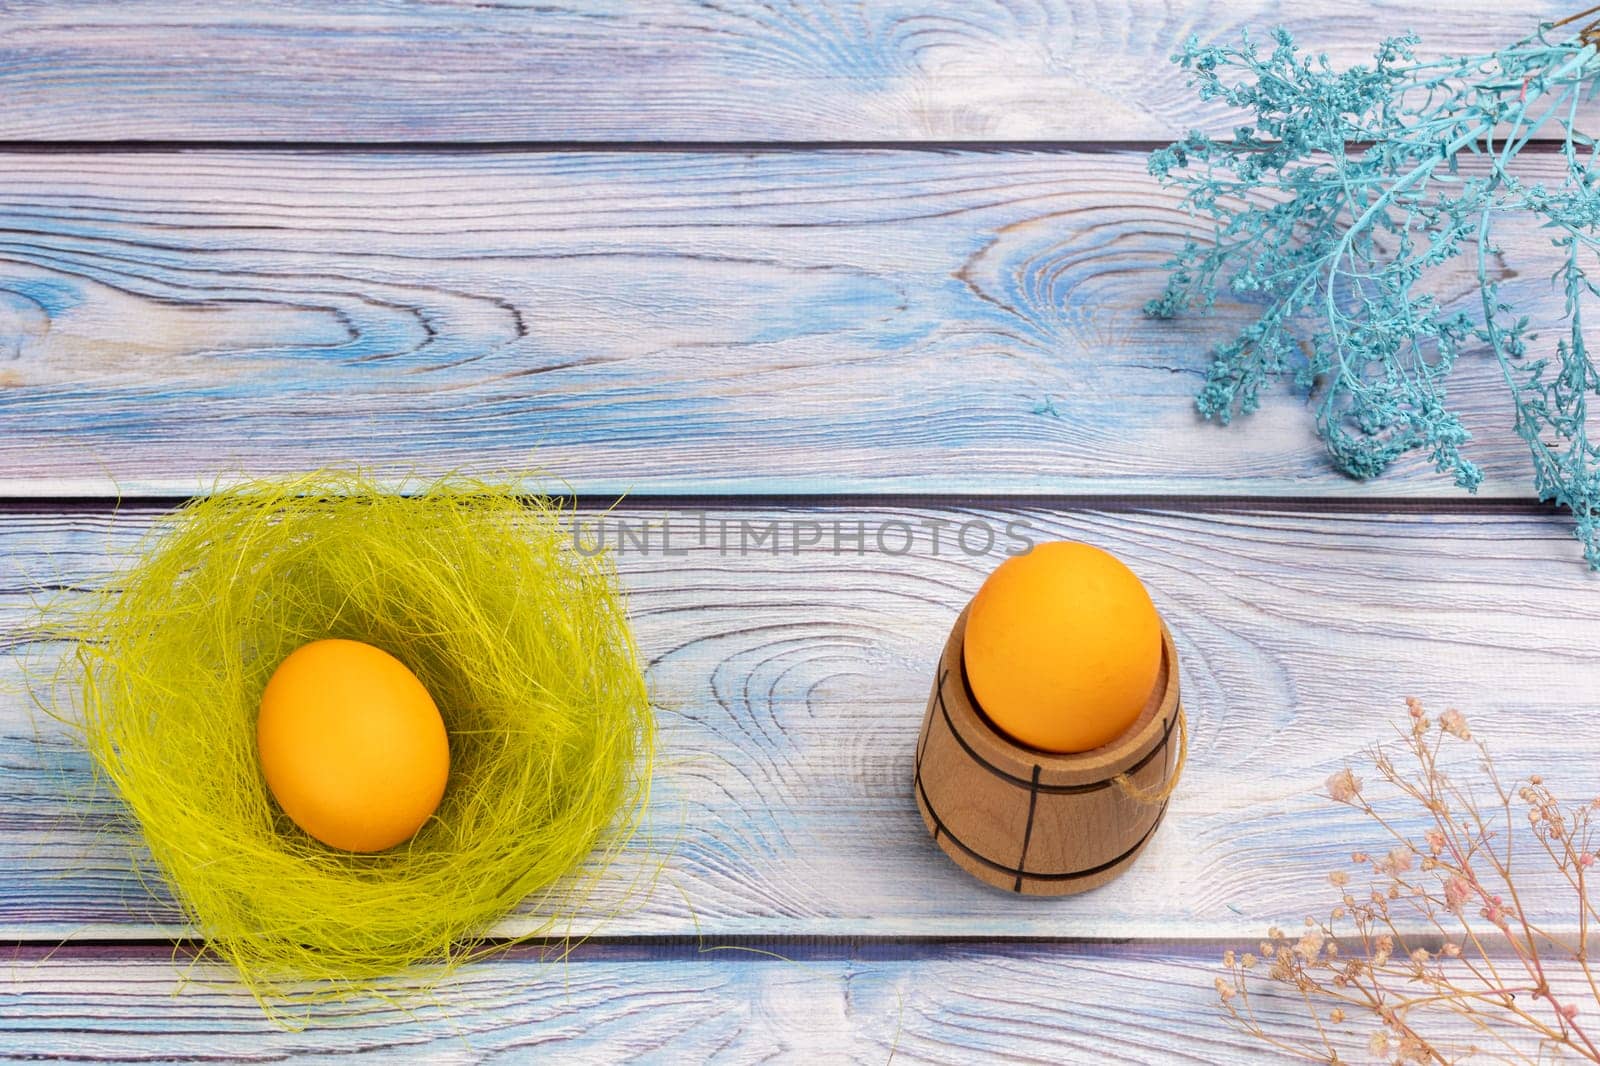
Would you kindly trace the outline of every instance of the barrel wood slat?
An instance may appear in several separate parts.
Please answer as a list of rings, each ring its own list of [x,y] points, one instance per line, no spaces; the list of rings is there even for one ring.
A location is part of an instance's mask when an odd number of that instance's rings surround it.
[[[700,544],[695,510],[663,512],[638,505],[611,518],[654,523],[650,555],[624,551],[619,561],[660,707],[663,733],[652,808],[642,835],[573,930],[614,936],[685,935],[1252,937],[1273,922],[1291,922],[1328,901],[1327,873],[1347,867],[1351,851],[1378,845],[1371,825],[1325,798],[1322,781],[1392,734],[1409,694],[1439,710],[1458,702],[1513,775],[1537,771],[1575,800],[1600,793],[1591,751],[1569,738],[1588,735],[1592,708],[1582,694],[1600,690],[1600,601],[1580,598],[1557,616],[1551,598],[1588,577],[1556,515],[1504,508],[1457,514],[1363,511],[1342,514],[1226,508],[1219,511],[720,507],[706,513],[713,532]],[[1069,900],[1021,899],[970,879],[934,847],[914,805],[912,778],[917,735],[941,641],[1006,545],[974,558],[953,547],[951,530],[981,518],[995,527],[1026,520],[1032,536],[1083,539],[1113,551],[1146,580],[1178,643],[1192,750],[1181,784],[1143,855],[1111,886]],[[47,674],[54,648],[21,644],[36,597],[110,581],[148,525],[149,511],[52,513],[45,501],[0,520],[0,628],[8,642],[0,693],[0,936],[37,942],[185,934],[171,902],[151,897],[130,868],[113,801],[90,787],[86,762],[56,725],[35,715],[16,687],[23,667]],[[902,523],[920,531],[918,549],[904,556],[834,552],[828,539],[795,553],[787,522],[837,522],[848,533]],[[1529,880],[1552,929],[1572,927],[1558,879]],[[783,540],[741,555],[738,531],[775,520]],[[625,899],[621,890],[666,859],[656,891]],[[677,556],[663,557],[662,523],[671,518]],[[929,524],[943,522],[943,550],[932,555]],[[513,934],[533,924],[514,918],[499,931]]]
[[[1369,61],[1379,36],[1415,29],[1424,35],[1423,55],[1485,52],[1531,33],[1540,21],[1584,6],[1508,0],[1452,18],[1433,0],[1392,0],[1363,13],[1335,0],[755,0],[630,0],[483,3],[290,0],[148,0],[63,4],[0,2],[1,138],[343,141],[639,141],[1127,140],[1178,137],[1195,125],[1232,128],[1221,108],[1200,105],[1168,58],[1190,34],[1221,41],[1283,25],[1338,64]]]
[[[1307,409],[1284,394],[1233,428],[1204,423],[1193,408],[1211,345],[1244,320],[1238,306],[1209,319],[1147,320],[1139,308],[1163,283],[1162,263],[1199,225],[1147,176],[1139,152],[880,152],[449,154],[231,153],[10,155],[0,169],[0,495],[191,494],[230,476],[354,462],[384,472],[540,465],[586,492],[901,492],[1462,497],[1420,459],[1406,459],[1375,485],[1333,474]],[[1486,470],[1485,496],[1529,497],[1531,460],[1512,430],[1501,373],[1490,358],[1463,358],[1449,391],[1476,437],[1468,451]],[[1545,323],[1562,312],[1543,232],[1507,234],[1503,296]],[[1444,296],[1470,312],[1476,282],[1464,273]],[[1560,164],[1541,156],[1536,175]]]

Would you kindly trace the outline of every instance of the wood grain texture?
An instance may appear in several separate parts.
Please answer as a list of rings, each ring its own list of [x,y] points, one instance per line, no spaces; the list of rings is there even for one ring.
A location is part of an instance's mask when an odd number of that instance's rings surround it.
[[[1477,53],[1520,38],[1570,7],[1522,0],[1473,7],[1469,15],[1428,0],[1396,0],[1354,13],[1347,5],[1273,0],[980,0],[725,0],[716,4],[677,0],[477,3],[441,0],[400,5],[373,0],[349,3],[168,0],[50,4],[14,1],[1,4],[0,138],[119,139],[772,141],[1169,138],[1199,124],[1229,128],[1226,113],[1199,105],[1168,57],[1189,34],[1224,41],[1286,24],[1311,48],[1342,64],[1369,60],[1379,37],[1414,29],[1426,35],[1425,54]]]
[[[1573,557],[1565,530],[1545,515],[1307,514],[1256,510],[1073,512],[821,509],[712,511],[702,546],[695,515],[627,512],[629,522],[656,521],[652,555],[629,550],[620,559],[661,716],[662,742],[647,833],[595,902],[604,911],[626,879],[666,858],[659,885],[602,926],[604,934],[1195,937],[1254,935],[1271,922],[1291,922],[1328,901],[1327,872],[1345,868],[1350,851],[1382,843],[1362,820],[1320,796],[1325,778],[1392,733],[1410,694],[1439,709],[1458,702],[1499,754],[1507,776],[1539,770],[1561,792],[1580,801],[1600,791],[1589,744],[1600,684],[1600,598],[1576,592],[1597,582]],[[971,557],[955,547],[960,522],[1027,522],[1026,536],[1084,538],[1119,554],[1146,580],[1176,637],[1192,734],[1188,769],[1161,828],[1130,873],[1100,891],[1061,900],[1022,898],[986,887],[955,868],[927,837],[911,797],[913,749],[936,658],[953,619],[1008,544],[1002,531],[991,554]],[[34,718],[13,683],[0,710],[0,936],[29,940],[181,934],[177,911],[136,881],[113,801],[91,789],[86,764],[57,726]],[[50,669],[50,648],[25,646],[32,588],[71,589],[104,582],[125,560],[148,515],[13,513],[0,522],[0,631],[7,634],[6,680]],[[904,555],[832,553],[832,523],[895,547],[916,530],[916,550]],[[1568,926],[1564,898],[1532,880],[1530,890],[1554,928]],[[776,518],[780,539],[740,555],[739,536]],[[793,554],[792,522],[820,524],[820,541]],[[671,518],[678,556],[662,556],[659,523]],[[939,555],[932,553],[928,521],[946,522]]]
[[[1244,320],[1237,305],[1209,319],[1151,322],[1139,309],[1163,284],[1162,263],[1197,226],[1144,172],[1141,153],[882,152],[391,155],[187,153],[8,156],[0,180],[0,494],[191,493],[230,475],[358,462],[379,471],[545,467],[588,492],[898,492],[1459,495],[1418,461],[1404,462],[1374,489],[1334,474],[1314,434],[1312,414],[1285,393],[1236,428],[1202,423],[1192,405],[1211,346]],[[1484,494],[1527,497],[1532,476],[1496,368],[1482,356],[1464,360],[1451,384],[1488,475]],[[1507,234],[1503,295],[1543,323],[1560,317],[1543,234]],[[1469,306],[1475,282],[1447,277],[1442,298]]]
[[[1232,1029],[1215,1004],[1219,948],[1110,945],[811,945],[780,942],[753,948],[700,949],[694,945],[588,949],[567,962],[547,962],[527,953],[468,966],[445,980],[421,1003],[356,1002],[318,1009],[302,1032],[274,1027],[220,968],[173,961],[170,949],[119,948],[38,961],[29,955],[0,961],[0,1061],[301,1061],[392,1061],[402,1056],[440,1063],[529,1060],[605,1064],[631,1062],[972,1064],[976,1062],[1178,1064],[1292,1061]],[[1260,1020],[1281,1038],[1303,1042],[1317,1039],[1298,997],[1263,994],[1255,1003]],[[1549,977],[1556,994],[1588,998],[1576,966],[1550,966]],[[1410,1017],[1436,1040],[1473,1038],[1453,1024],[1418,1012]],[[1331,1030],[1352,1037],[1358,1063],[1372,1027],[1364,1016]],[[1536,1060],[1536,1043],[1516,1040],[1510,1048]]]

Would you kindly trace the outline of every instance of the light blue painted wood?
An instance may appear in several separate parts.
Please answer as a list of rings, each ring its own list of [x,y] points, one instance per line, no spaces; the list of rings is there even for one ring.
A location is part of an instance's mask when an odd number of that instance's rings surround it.
[[[1241,431],[1197,427],[1187,404],[1213,327],[1147,324],[1135,312],[1187,224],[1141,175],[1138,155],[881,153],[445,155],[8,155],[0,177],[0,495],[192,491],[226,474],[360,460],[385,471],[541,464],[589,491],[764,491],[1371,494],[1326,472],[1301,411],[1281,403]],[[908,800],[909,750],[938,639],[994,559],[802,555],[624,559],[665,713],[666,754],[651,824],[667,877],[604,932],[708,935],[1234,937],[1316,906],[1327,870],[1367,836],[1312,794],[1322,777],[1387,728],[1402,693],[1462,702],[1510,763],[1594,791],[1590,736],[1600,618],[1570,592],[1584,577],[1559,519],[1526,516],[1207,514],[1157,509],[1037,516],[1042,527],[1113,546],[1150,579],[1184,646],[1197,754],[1162,835],[1130,876],[1082,900],[1021,902],[970,883],[930,847]],[[1318,4],[833,3],[357,4],[145,2],[49,5],[0,1],[0,138],[745,140],[1162,138],[1218,116],[1197,106],[1163,58],[1179,39],[1286,21],[1340,62],[1363,58],[1378,34],[1420,24],[1437,50],[1486,50],[1548,13],[1520,0],[1450,20],[1422,0],[1361,12]],[[140,521],[45,513],[0,521],[0,933],[26,943],[0,964],[0,1057],[399,1056],[468,1061],[490,1053],[612,1063],[625,1057],[960,1062],[1001,1055],[1118,1062],[1239,1061],[1251,1053],[1210,1011],[1210,948],[771,946],[798,959],[601,946],[565,968],[516,958],[466,970],[439,990],[440,1010],[356,1004],[322,1013],[309,1033],[274,1031],[237,991],[176,986],[164,947],[52,948],[61,936],[136,937],[184,932],[131,876],[108,799],[88,795],[85,762],[53,727],[32,722],[16,688],[30,587],[99,580],[123,560]],[[1487,372],[1462,384],[1494,493],[1525,495],[1525,460],[1499,424],[1500,388]],[[1515,261],[1508,293],[1535,308],[1553,306],[1542,268]],[[1420,497],[1453,491],[1405,470],[1375,491]],[[964,517],[964,513],[873,509],[861,519]]]
[[[390,1062],[404,1056],[439,1063],[514,1061],[611,1064],[624,1061],[704,1063],[918,1063],[969,1066],[976,1061],[1168,1065],[1292,1062],[1229,1027],[1217,1006],[1214,985],[1221,948],[1207,945],[869,946],[772,944],[745,948],[582,949],[573,961],[545,963],[526,955],[471,965],[448,978],[422,1003],[356,1002],[318,1009],[301,1032],[276,1028],[215,966],[199,967],[185,985],[180,967],[163,952],[121,948],[42,964],[29,957],[0,964],[0,1061],[261,1061]],[[1255,1004],[1259,1019],[1281,1040],[1316,1042],[1317,1036],[1296,993],[1262,994]],[[1444,1048],[1491,1042],[1447,1018],[1417,1010],[1408,1019]],[[1354,1011],[1350,1022],[1328,1027],[1342,1042],[1348,1062],[1363,1062],[1372,1021]],[[1590,999],[1580,971],[1570,964],[1549,966],[1551,988],[1579,1003]],[[1537,1043],[1514,1037],[1504,1052],[1537,1060]]]
[[[1587,573],[1554,516],[1359,514],[979,511],[816,509],[728,511],[730,554],[720,555],[716,527],[700,547],[694,514],[675,515],[675,556],[624,554],[620,561],[661,714],[662,742],[648,832],[594,902],[604,915],[627,879],[665,858],[660,886],[599,928],[603,934],[909,936],[1247,937],[1333,902],[1325,877],[1354,851],[1384,845],[1370,825],[1320,796],[1325,778],[1392,734],[1410,694],[1439,710],[1457,703],[1501,756],[1506,775],[1539,771],[1575,801],[1600,793],[1590,738],[1600,692],[1600,598],[1580,594],[1600,578]],[[1144,578],[1177,638],[1193,737],[1189,767],[1162,829],[1129,874],[1090,895],[1060,900],[1023,899],[987,888],[956,869],[928,840],[910,796],[912,752],[939,647],[960,608],[1001,556],[968,557],[953,546],[955,523],[1029,521],[1036,536],[1083,538],[1118,553]],[[174,908],[146,896],[111,825],[115,803],[87,793],[87,765],[53,728],[40,741],[14,689],[0,707],[0,935],[32,940],[178,933]],[[17,679],[30,585],[77,587],[107,580],[146,525],[139,515],[8,515],[0,525],[0,628],[13,642],[3,677]],[[892,521],[921,531],[912,555],[834,555],[828,540],[792,555],[791,521],[866,523],[869,541]],[[1555,880],[1529,879],[1529,906],[1559,930],[1575,921]],[[779,554],[737,553],[740,523],[781,522]],[[940,555],[933,556],[925,522],[948,521]],[[633,523],[667,515],[634,511]]]
[[[0,184],[0,494],[192,493],[232,474],[356,462],[384,471],[543,467],[587,492],[909,492],[1460,495],[1418,461],[1404,464],[1375,488],[1333,474],[1313,433],[1312,414],[1285,394],[1233,429],[1201,423],[1192,407],[1210,345],[1242,320],[1237,306],[1212,320],[1147,321],[1139,308],[1163,283],[1162,262],[1196,226],[1145,173],[1141,154],[887,152],[382,155],[217,153],[7,156]],[[1529,496],[1527,448],[1511,433],[1502,377],[1489,360],[1465,359],[1452,384],[1488,475],[1485,495]],[[1505,296],[1540,320],[1559,318],[1561,297],[1548,283],[1548,243],[1535,232],[1508,242]],[[1455,299],[1470,300],[1476,284],[1464,276]]]
[[[1531,33],[1539,21],[1578,7],[1515,0],[1449,13],[1431,0],[1400,0],[1365,6],[1273,0],[1140,0],[1106,3],[1041,0],[620,0],[470,4],[439,0],[402,4],[382,2],[148,0],[63,4],[1,3],[0,138],[65,138],[702,140],[1073,139],[1166,138],[1201,122],[1227,127],[1217,108],[1201,108],[1167,59],[1184,38],[1233,39],[1246,27],[1264,33],[1283,23],[1339,64],[1369,60],[1379,37],[1414,29],[1426,35],[1425,53],[1484,52]]]

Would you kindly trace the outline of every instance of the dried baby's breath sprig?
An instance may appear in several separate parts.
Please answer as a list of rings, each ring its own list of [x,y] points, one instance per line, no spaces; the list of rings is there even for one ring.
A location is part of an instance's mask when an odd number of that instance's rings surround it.
[[[1600,919],[1588,882],[1595,862],[1594,818],[1600,799],[1564,807],[1539,774],[1509,787],[1499,778],[1486,746],[1473,738],[1465,716],[1453,708],[1434,718],[1413,698],[1397,755],[1381,745],[1371,753],[1379,778],[1413,813],[1400,815],[1387,800],[1375,807],[1365,783],[1348,767],[1327,778],[1328,796],[1370,818],[1385,836],[1382,846],[1350,856],[1369,882],[1361,888],[1349,870],[1332,870],[1333,906],[1291,933],[1274,927],[1252,952],[1227,951],[1215,984],[1221,1005],[1235,1025],[1284,1053],[1313,1062],[1454,1063],[1477,1055],[1502,1062],[1600,1061],[1600,976],[1592,970],[1587,948],[1591,924]],[[1313,1037],[1282,1032],[1262,1008],[1288,1000],[1309,1012]],[[1444,758],[1464,750],[1478,756],[1476,778],[1462,782],[1447,772]],[[1527,886],[1552,872],[1562,899],[1531,901]],[[1575,922],[1576,929],[1549,929],[1534,914],[1561,914]]]

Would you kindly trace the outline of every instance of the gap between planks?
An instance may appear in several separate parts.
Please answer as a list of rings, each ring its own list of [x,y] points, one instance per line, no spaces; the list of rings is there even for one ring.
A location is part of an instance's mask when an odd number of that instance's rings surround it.
[[[1421,497],[1379,495],[1355,497],[1194,495],[1153,493],[1108,495],[1078,494],[936,493],[736,493],[696,494],[639,492],[614,497],[611,493],[529,492],[528,497],[540,496],[567,504],[621,511],[657,510],[720,511],[756,508],[793,509],[975,509],[1123,513],[1156,510],[1219,515],[1267,511],[1293,514],[1328,515],[1552,516],[1558,518],[1566,514],[1558,505],[1524,497],[1485,496]],[[161,512],[177,509],[197,495],[58,496],[0,495],[0,514],[29,515]]]
[[[582,963],[679,960],[725,956],[732,959],[803,962],[869,959],[876,961],[909,961],[963,950],[993,953],[1049,953],[1133,957],[1155,954],[1217,960],[1228,950],[1256,950],[1262,935],[1190,936],[1181,934],[1104,937],[1034,935],[881,935],[867,934],[593,935],[579,941],[547,936],[522,939],[490,936],[479,941],[486,947],[502,949],[492,957],[513,961],[552,961]],[[0,964],[63,961],[126,961],[203,959],[204,940],[191,934],[166,938],[150,936],[55,939],[47,937],[0,940]],[[1407,935],[1407,946],[1435,950],[1448,938],[1438,935]],[[1488,958],[1512,960],[1518,957],[1503,943],[1487,939],[1483,947]],[[1591,951],[1600,945],[1599,930],[1588,938]]]
[[[201,139],[0,140],[0,154],[179,154],[189,152],[368,154],[404,153],[449,154],[663,153],[750,154],[905,151],[912,152],[983,154],[1027,153],[1046,154],[1084,154],[1152,151],[1173,144],[1173,139],[1015,139],[734,140],[442,140],[421,138],[373,140]],[[1540,137],[1530,141],[1520,150],[1530,154],[1558,154],[1564,146],[1561,139]],[[1348,147],[1358,151],[1371,146],[1369,142],[1349,142]]]

